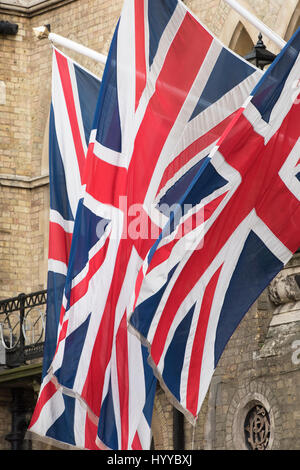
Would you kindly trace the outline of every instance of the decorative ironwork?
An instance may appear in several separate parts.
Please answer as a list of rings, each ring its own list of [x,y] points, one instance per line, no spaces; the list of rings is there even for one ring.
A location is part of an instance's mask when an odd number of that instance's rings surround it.
[[[45,307],[47,300],[47,291],[44,290],[29,294],[21,294],[16,297],[0,301],[0,340],[2,347],[6,352],[6,365],[12,367],[24,364],[28,360],[42,357],[43,351],[46,312]]]
[[[270,420],[269,415],[265,408],[260,404],[256,404],[248,413],[246,417],[244,426],[246,442],[247,447],[251,450],[266,450],[268,446],[270,438]]]
[[[263,42],[261,33],[259,33],[258,40],[257,44],[254,47],[251,52],[244,56],[245,59],[257,67],[258,67],[263,70],[265,66],[270,65],[275,59],[276,57],[277,56],[268,50],[267,50],[265,45]]]

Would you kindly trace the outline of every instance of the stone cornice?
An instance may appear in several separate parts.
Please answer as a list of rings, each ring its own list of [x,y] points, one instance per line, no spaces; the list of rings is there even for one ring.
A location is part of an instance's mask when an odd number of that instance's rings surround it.
[[[0,174],[0,186],[12,187],[16,188],[27,189],[33,189],[44,186],[49,184],[49,175],[44,175],[32,178],[23,176],[13,175],[8,175]]]
[[[5,385],[19,381],[31,379],[32,381],[37,376],[39,380],[42,370],[42,365],[39,363],[35,364],[25,365],[9,369],[4,369],[0,371],[0,386],[4,384]]]
[[[0,2],[0,14],[6,14],[26,17],[30,18],[46,12],[65,5],[78,0],[5,0]]]

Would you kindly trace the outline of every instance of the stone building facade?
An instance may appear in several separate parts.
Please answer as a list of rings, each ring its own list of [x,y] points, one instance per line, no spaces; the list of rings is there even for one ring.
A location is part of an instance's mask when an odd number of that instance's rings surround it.
[[[7,21],[19,25],[16,35],[0,35],[0,300],[46,288],[48,235],[49,183],[47,152],[47,129],[50,99],[52,50],[48,40],[36,40],[32,28],[46,24],[50,25],[51,31],[76,41],[106,55],[122,5],[123,0],[0,0],[0,21]],[[297,282],[300,275],[300,253],[296,253],[290,262],[271,284],[252,307],[231,338],[216,370],[195,428],[180,417],[181,446],[187,449],[245,449],[249,446],[274,449],[300,449],[300,290]],[[257,40],[258,31],[235,12],[222,0],[185,0],[186,5],[223,43],[242,55],[250,51]],[[12,424],[13,394],[27,375],[24,403],[34,403],[34,394],[38,389],[38,365],[32,365],[30,373],[22,368],[17,373],[2,366],[0,370],[0,449],[10,449],[11,443],[6,438],[11,431]],[[300,0],[238,0],[243,5],[283,38],[289,39],[300,23]],[[174,449],[174,424],[178,416],[162,391],[158,388],[156,397],[152,429],[155,449]],[[62,48],[64,52],[100,77],[103,72],[103,66],[73,52]],[[277,55],[279,49],[265,37],[266,47]],[[24,414],[29,418],[30,408],[29,404]],[[32,443],[33,448],[40,448],[40,444]]]

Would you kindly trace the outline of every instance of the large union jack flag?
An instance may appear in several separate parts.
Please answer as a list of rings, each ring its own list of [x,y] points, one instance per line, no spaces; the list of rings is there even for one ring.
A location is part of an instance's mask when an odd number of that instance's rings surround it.
[[[156,380],[147,362],[147,350],[127,328],[128,317],[132,310],[135,296],[143,279],[145,258],[168,220],[168,208],[184,195],[205,159],[261,76],[261,72],[221,45],[179,1],[173,0],[160,1],[152,0],[125,0],[123,10],[113,38],[100,90],[94,123],[87,154],[83,180],[86,186],[77,210],[58,331],[58,339],[54,357],[45,379],[49,385],[50,394],[62,397],[81,410],[84,426],[90,430],[88,443],[81,440],[86,448],[145,449],[150,447],[150,429]],[[73,423],[68,420],[65,412],[63,425],[73,433]],[[80,413],[77,409],[77,431],[80,425]]]
[[[146,273],[131,321],[149,347],[152,363],[163,385],[172,395],[178,406],[193,420],[197,417],[219,359],[230,337],[254,301],[300,246],[300,229],[299,225],[300,207],[300,125],[299,87],[300,63],[300,29],[264,75],[222,136],[213,150],[200,169],[180,202],[180,213],[176,224],[171,222],[149,254],[144,267]],[[192,230],[178,233],[185,220],[200,211],[202,216]]]
[[[76,213],[84,191],[85,165],[87,149],[91,132],[100,85],[100,80],[88,71],[54,48],[52,66],[52,99],[49,128],[50,200],[49,248],[47,296],[47,319],[43,366],[43,380],[37,404],[29,429],[31,433],[44,437],[55,445],[66,445],[89,449],[99,449],[96,443],[97,437],[97,427],[88,412],[74,396],[64,393],[62,389],[54,385],[47,373],[55,352],[60,318],[64,311],[66,299],[64,293]],[[147,419],[151,414],[155,389],[154,381],[143,413],[134,442],[136,446],[148,446],[151,434]],[[146,360],[146,352],[143,347],[143,360]]]

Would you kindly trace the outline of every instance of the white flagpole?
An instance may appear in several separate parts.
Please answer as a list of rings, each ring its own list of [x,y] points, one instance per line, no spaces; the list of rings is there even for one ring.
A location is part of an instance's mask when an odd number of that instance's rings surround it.
[[[103,64],[106,64],[107,57],[102,54],[95,51],[82,45],[57,34],[49,32],[46,26],[40,26],[42,27],[33,28],[34,33],[38,39],[47,38],[53,43],[70,49],[76,52],[86,56]]]
[[[263,34],[273,41],[281,50],[286,44],[286,43],[278,34],[274,32],[260,20],[242,6],[235,0],[223,0],[237,12],[247,20],[254,26]]]

